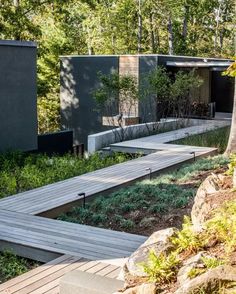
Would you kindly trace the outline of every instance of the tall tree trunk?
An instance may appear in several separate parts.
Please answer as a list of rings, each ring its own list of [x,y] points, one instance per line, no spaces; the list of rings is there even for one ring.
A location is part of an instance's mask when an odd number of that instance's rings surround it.
[[[215,35],[214,40],[214,47],[216,53],[218,43],[219,27],[220,22],[221,10],[221,6],[223,2],[221,0],[219,3],[219,6],[217,10],[216,21]]]
[[[224,39],[224,34],[225,30],[223,27],[222,30],[221,29],[219,37],[220,45],[220,51],[221,53],[223,49]]]
[[[185,41],[187,37],[188,25],[187,27],[188,21],[189,6],[188,8],[187,4],[184,8],[185,12],[184,13],[184,17],[182,31],[182,36]]]
[[[236,77],[235,79],[234,97],[233,110],[233,114],[232,118],[230,134],[227,147],[225,152],[226,154],[235,153],[236,151]]]
[[[169,51],[169,55],[173,55],[174,53],[174,47],[173,43],[174,41],[173,28],[171,16],[169,16],[167,27],[168,33],[168,37]]]
[[[139,1],[138,4],[138,49],[137,47],[138,53],[140,53],[142,52],[142,22],[141,7],[141,0],[137,0]]]
[[[156,48],[156,44],[154,32],[153,23],[153,14],[151,11],[149,16],[150,28],[150,32],[151,46],[152,52],[154,55],[157,51]]]

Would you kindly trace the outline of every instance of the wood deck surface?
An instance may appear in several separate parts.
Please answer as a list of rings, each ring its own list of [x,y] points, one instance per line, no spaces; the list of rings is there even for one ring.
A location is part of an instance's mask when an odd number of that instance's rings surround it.
[[[21,246],[21,252],[18,254],[32,259],[42,261],[46,261],[52,259],[55,255],[66,254],[77,256],[92,260],[106,260],[109,264],[109,260],[126,258],[132,254],[147,238],[147,237],[104,229],[84,225],[76,224],[20,213],[3,210],[0,210],[0,243],[1,249],[11,248],[12,244]],[[45,260],[42,254],[38,254],[41,251],[47,253]],[[25,248],[24,252],[22,248]]]
[[[64,255],[48,263],[34,269],[26,273],[11,280],[0,285],[0,294],[30,294],[28,293],[36,294],[59,294],[59,286],[60,280],[63,276],[71,271],[78,270],[96,274],[102,276],[113,278],[117,278],[120,271],[120,267],[96,261],[91,261],[86,259],[68,255]]]

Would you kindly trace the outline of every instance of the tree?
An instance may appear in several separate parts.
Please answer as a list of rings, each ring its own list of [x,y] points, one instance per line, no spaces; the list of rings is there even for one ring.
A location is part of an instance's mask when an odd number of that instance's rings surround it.
[[[224,73],[232,77],[234,77],[235,80],[234,95],[233,112],[231,126],[229,138],[227,146],[225,153],[228,154],[232,153],[236,153],[236,77],[236,61],[227,69],[228,70]]]

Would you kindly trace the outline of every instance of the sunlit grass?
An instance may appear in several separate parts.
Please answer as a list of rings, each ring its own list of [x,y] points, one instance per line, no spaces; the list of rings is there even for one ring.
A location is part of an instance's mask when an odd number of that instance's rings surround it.
[[[197,146],[208,147],[213,147],[218,148],[219,153],[223,153],[226,149],[230,131],[230,127],[225,127],[216,130],[201,134],[190,136],[186,138],[177,140],[170,143],[176,144],[185,145]]]

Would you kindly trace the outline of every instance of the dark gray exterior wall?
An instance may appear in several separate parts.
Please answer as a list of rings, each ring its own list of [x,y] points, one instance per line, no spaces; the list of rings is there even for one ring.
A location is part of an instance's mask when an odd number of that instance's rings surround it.
[[[8,41],[0,41],[0,125],[0,152],[8,150],[18,150],[27,151],[37,149],[37,98],[36,75],[36,44],[32,42]]]
[[[154,70],[157,66],[158,60],[158,56],[140,56],[139,59],[139,86],[141,90],[145,91],[146,87],[145,86],[147,83],[147,78],[150,72]],[[156,121],[157,117],[156,116],[156,95],[152,96],[153,95],[147,96],[145,94],[146,98],[145,99],[141,99],[139,103],[139,115],[141,122],[151,122]]]
[[[102,113],[95,111],[96,107],[97,107],[91,91],[99,86],[98,72],[102,72],[104,74],[108,74],[115,70],[118,70],[118,66],[119,60],[117,56],[108,56],[106,57],[102,56],[82,57],[73,56],[69,57],[61,57],[61,88],[60,92],[61,108],[61,117],[62,129],[72,129],[74,132],[74,144],[84,143],[86,149],[87,145],[87,135],[106,130],[109,128],[102,126]]]

